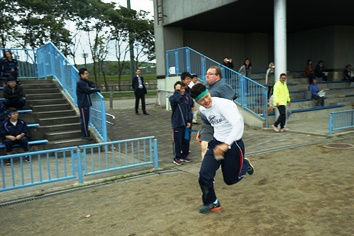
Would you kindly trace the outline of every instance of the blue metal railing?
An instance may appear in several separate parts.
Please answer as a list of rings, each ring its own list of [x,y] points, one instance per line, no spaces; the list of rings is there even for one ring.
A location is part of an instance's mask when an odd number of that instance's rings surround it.
[[[70,98],[75,104],[77,107],[76,86],[77,81],[79,78],[78,71],[57,48],[51,42],[37,49],[37,51],[38,78],[54,77],[59,83],[62,87],[64,91],[68,94]],[[97,93],[92,96],[92,104],[91,111],[90,124],[95,130],[103,141],[107,142],[106,114],[106,108],[104,99],[102,95]]]
[[[332,135],[334,130],[341,130],[345,129],[354,128],[354,110],[347,110],[345,111],[331,112],[329,116],[329,135]]]
[[[18,60],[18,67],[19,78],[31,78],[46,79],[47,77],[51,77],[55,78],[72,101],[77,107],[76,86],[77,81],[79,78],[78,71],[56,47],[53,43],[50,42],[36,50],[28,49],[12,49],[0,48],[1,52],[8,50],[12,52],[14,58]],[[106,118],[106,108],[104,99],[102,95],[97,93],[98,94],[92,95],[93,105],[91,108],[90,124],[104,142],[108,141],[107,135]]]
[[[60,181],[75,179],[80,183],[84,183],[84,177],[90,175],[97,174],[151,164],[157,169],[158,167],[158,154],[157,141],[154,136],[149,136],[135,139],[123,140],[111,142],[100,143],[88,145],[54,149],[3,156],[0,156],[0,192],[4,191]],[[29,155],[30,163],[26,163],[22,158]],[[5,166],[9,158],[11,166]]]
[[[241,108],[250,112],[261,119],[266,121],[266,127],[268,126],[266,113],[267,107],[267,92],[266,87],[255,81],[229,68],[214,60],[209,58],[194,50],[188,47],[175,49],[166,51],[166,71],[167,77],[178,75],[185,71],[198,74],[199,78],[205,83],[206,73],[207,69],[211,66],[217,66],[221,68],[223,77],[222,80],[234,89],[238,97],[235,101]]]

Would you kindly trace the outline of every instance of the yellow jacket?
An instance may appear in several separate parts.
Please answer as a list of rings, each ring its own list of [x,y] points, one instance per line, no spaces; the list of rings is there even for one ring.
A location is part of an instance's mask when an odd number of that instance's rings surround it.
[[[277,103],[280,105],[284,105],[286,106],[289,101],[290,103],[290,96],[288,88],[285,82],[283,84],[279,79],[275,84],[273,88],[273,104],[275,107]]]

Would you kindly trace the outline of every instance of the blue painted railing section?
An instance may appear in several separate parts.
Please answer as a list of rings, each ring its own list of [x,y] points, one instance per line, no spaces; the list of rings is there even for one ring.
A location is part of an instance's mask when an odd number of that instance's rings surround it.
[[[37,70],[36,57],[35,50],[31,49],[22,49],[4,48],[0,48],[1,56],[2,58],[3,56],[3,52],[8,51],[12,53],[13,58],[17,60],[18,62],[18,77],[19,79],[28,78],[37,78]]]
[[[203,82],[205,83],[206,72],[210,66],[217,66],[221,68],[222,72],[222,80],[231,86],[236,91],[238,98],[234,101],[243,108],[242,109],[249,111],[263,120],[267,120],[266,112],[267,108],[267,92],[265,86],[241,74],[234,70],[230,69],[222,64],[188,47],[175,49],[166,51],[166,77],[180,75],[182,72],[187,71],[191,73],[196,73]]]
[[[354,128],[354,110],[347,110],[345,111],[331,112],[329,118],[329,134],[332,135],[334,130],[340,130]]]
[[[16,154],[5,156],[0,156],[0,192],[43,184],[73,179],[76,182],[84,184],[85,176],[103,173],[141,166],[150,165],[157,169],[158,167],[158,152],[157,141],[154,136],[151,136],[134,139],[124,140],[79,146],[45,150],[41,151]],[[27,164],[24,160],[24,155],[29,156],[31,162]],[[8,159],[10,159],[10,166],[5,165]]]
[[[77,107],[76,86],[77,81],[79,78],[78,71],[57,48],[52,43],[48,43],[37,50],[38,66],[38,78],[46,78],[51,76],[55,78],[59,82],[63,89],[68,95]],[[102,95],[97,93],[92,95],[93,105],[91,108],[90,119],[90,124],[95,130],[103,141],[106,142],[107,140],[106,120],[105,111],[105,103],[104,99]]]

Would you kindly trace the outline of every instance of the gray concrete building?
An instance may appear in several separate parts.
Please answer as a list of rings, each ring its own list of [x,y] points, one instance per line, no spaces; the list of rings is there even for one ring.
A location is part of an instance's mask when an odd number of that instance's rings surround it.
[[[166,75],[165,60],[165,54],[166,50],[187,46],[221,63],[225,56],[232,57],[237,71],[246,58],[251,58],[254,72],[265,72],[270,61],[276,61],[277,68],[276,74],[286,71],[304,71],[307,59],[312,59],[315,66],[319,60],[323,60],[327,69],[343,70],[346,64],[354,64],[354,20],[352,13],[354,9],[354,1],[342,0],[255,0],[154,0],[156,49],[157,75]]]

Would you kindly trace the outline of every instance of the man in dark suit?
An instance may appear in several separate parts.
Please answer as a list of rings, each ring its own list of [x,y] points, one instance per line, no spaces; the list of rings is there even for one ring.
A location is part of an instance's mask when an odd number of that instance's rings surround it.
[[[145,99],[145,95],[147,92],[146,87],[145,89],[144,81],[142,76],[140,76],[141,71],[138,68],[136,71],[136,76],[133,77],[132,82],[132,87],[134,91],[135,97],[135,111],[136,115],[140,115],[139,110],[138,112],[139,103],[140,98],[141,100],[142,106],[142,110],[144,115],[149,115],[146,111]]]

